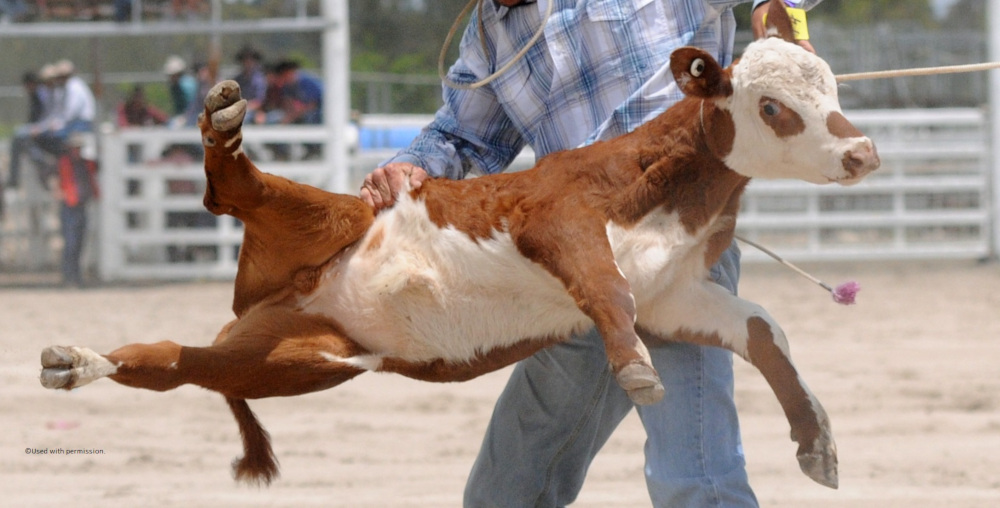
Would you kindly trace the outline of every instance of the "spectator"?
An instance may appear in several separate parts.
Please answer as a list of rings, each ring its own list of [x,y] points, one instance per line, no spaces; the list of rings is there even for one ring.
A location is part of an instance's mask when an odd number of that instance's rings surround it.
[[[49,89],[39,75],[33,71],[29,71],[22,75],[22,83],[29,100],[29,107],[28,124],[33,124],[41,121],[44,117],[49,106],[49,97],[50,93]],[[51,69],[48,69],[46,74],[51,74]]]
[[[5,24],[11,22],[16,22],[21,20],[27,15],[28,10],[24,0],[0,0],[0,24]]]
[[[75,66],[70,60],[62,60],[54,64],[55,105],[55,114],[49,121],[49,128],[61,142],[65,142],[71,133],[84,132],[92,132],[96,111],[96,100],[88,85],[79,77],[75,75]],[[62,147],[52,153],[62,154]]]
[[[122,22],[128,21],[132,16],[134,0],[114,0],[114,17],[115,21]]]
[[[80,287],[83,283],[81,261],[87,225],[86,206],[91,199],[98,197],[99,191],[96,175],[97,165],[92,155],[85,152],[86,135],[82,133],[75,133],[67,140],[65,152],[58,160],[58,194],[60,201],[60,226],[64,244],[63,248],[62,267],[63,283],[68,286]]]
[[[322,112],[323,106],[323,90],[322,81],[314,74],[301,70],[298,63],[293,61],[289,61],[283,64],[279,64],[278,72],[284,75],[283,81],[288,84],[285,90],[285,111],[284,124],[321,124],[323,120]],[[321,158],[323,145],[314,143],[304,143],[305,152],[302,158],[305,160]]]
[[[285,95],[285,85],[281,80],[277,70],[277,64],[266,65],[264,69],[266,84],[264,97],[260,106],[254,115],[252,123],[257,124],[272,124],[279,123],[283,115],[283,99]]]
[[[43,152],[34,144],[34,136],[42,130],[43,120],[50,115],[53,107],[54,66],[46,64],[40,70],[37,76],[37,82],[34,78],[34,73],[29,72],[24,75],[23,82],[29,101],[29,115],[27,123],[17,128],[11,143],[10,161],[8,178],[6,184],[8,188],[17,188],[20,183],[20,167],[22,154],[27,154],[36,167],[41,167],[44,160]],[[42,173],[38,172],[43,184],[47,183]]]
[[[22,154],[28,154],[36,166],[43,185],[47,184],[48,176],[55,171],[42,152],[58,157],[64,152],[66,139],[73,133],[92,132],[96,109],[96,101],[89,87],[82,79],[75,75],[75,67],[70,60],[62,60],[51,66],[44,66],[40,76],[50,84],[50,102],[44,117],[39,121],[27,126],[16,135],[11,147],[10,172],[8,182],[8,187],[15,188],[19,185],[20,163]]]
[[[284,84],[284,91],[283,106],[284,114],[281,123],[288,124],[322,124],[322,102],[323,88],[321,80],[316,76],[300,69],[300,65],[294,61],[288,60],[278,64],[276,69],[280,82]]]
[[[168,78],[168,87],[171,99],[172,111],[171,125],[177,127],[185,125],[186,120],[185,116],[191,103],[195,101],[198,89],[197,79],[187,72],[187,64],[180,56],[172,55],[167,58],[162,71]]]
[[[264,102],[268,84],[267,78],[261,64],[262,58],[261,54],[251,46],[246,45],[235,56],[236,61],[240,63],[242,69],[232,79],[240,85],[243,98],[247,100],[247,118],[253,118]]]
[[[193,19],[197,18],[204,10],[206,6],[204,0],[172,0],[172,8],[169,18],[172,19],[182,18]]]
[[[118,106],[118,125],[121,127],[163,125],[168,122],[169,116],[161,110],[148,102],[142,85],[135,85],[132,91],[122,104]]]
[[[194,74],[197,87],[194,100],[189,103],[185,116],[185,125],[197,125],[197,121],[198,115],[204,110],[204,100],[210,90],[214,84],[210,67],[204,63],[196,63],[194,66]]]

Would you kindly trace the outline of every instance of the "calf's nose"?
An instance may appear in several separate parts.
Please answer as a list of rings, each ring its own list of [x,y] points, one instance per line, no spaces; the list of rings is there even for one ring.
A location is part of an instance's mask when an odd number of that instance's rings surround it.
[[[874,145],[869,139],[864,144],[845,153],[842,163],[845,171],[853,177],[858,177],[863,176],[877,169],[880,165],[880,159]]]

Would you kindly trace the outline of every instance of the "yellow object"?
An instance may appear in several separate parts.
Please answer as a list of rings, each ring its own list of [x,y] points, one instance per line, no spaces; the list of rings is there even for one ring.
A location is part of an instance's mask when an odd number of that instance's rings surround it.
[[[792,22],[794,37],[797,40],[809,40],[809,35],[806,17],[806,10],[799,8],[794,8],[788,7],[786,9]]]
[[[791,21],[795,40],[809,40],[809,35],[806,17],[806,10],[799,8],[786,7],[786,11],[788,14]],[[763,19],[763,23],[766,23],[767,15],[766,12]]]

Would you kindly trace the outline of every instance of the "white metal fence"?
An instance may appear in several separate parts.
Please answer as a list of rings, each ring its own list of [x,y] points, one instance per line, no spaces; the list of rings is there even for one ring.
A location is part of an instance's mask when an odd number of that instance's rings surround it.
[[[992,173],[986,113],[976,109],[932,110],[848,111],[848,118],[877,142],[883,168],[855,187],[822,186],[786,181],[754,181],[745,195],[738,230],[793,260],[897,259],[908,258],[978,258],[994,254],[991,184]],[[96,226],[97,248],[91,258],[103,281],[157,279],[233,278],[242,231],[239,221],[227,216],[216,217],[205,212],[201,202],[205,184],[198,132],[193,130],[139,129],[103,133],[101,165],[102,197]],[[311,153],[310,144],[323,144],[328,137],[324,128],[245,128],[245,145],[261,169],[326,189],[357,190],[363,177],[376,163],[395,152],[392,146],[409,141],[393,138],[401,129],[411,134],[429,118],[419,117],[371,117],[363,120],[350,163],[337,163]],[[59,245],[53,206],[42,198],[14,203],[8,210],[0,240],[6,267],[37,268],[40,259],[56,260]],[[517,160],[515,170],[531,166],[533,157],[528,151]],[[744,248],[746,260],[762,259],[760,252]],[[42,236],[29,234],[32,228],[42,228]]]
[[[991,225],[998,219],[991,214],[991,169],[989,143],[989,125],[984,111],[976,109],[933,109],[929,110],[880,110],[847,112],[848,119],[875,141],[883,166],[858,185],[851,187],[821,186],[789,181],[753,181],[745,195],[738,225],[740,233],[795,259],[812,260],[935,258],[948,257],[979,258],[992,253]],[[754,259],[760,253],[744,248],[745,258]]]
[[[238,250],[242,240],[242,228],[238,220],[228,216],[217,217],[205,211],[202,202],[205,184],[200,135],[197,130],[134,129],[107,133],[102,136],[101,178],[102,194],[100,213],[99,273],[101,280],[231,278],[235,275]],[[262,128],[246,127],[244,131],[244,147],[265,171],[322,188],[332,188],[338,167],[325,161],[323,148],[328,136],[324,128],[296,127]]]

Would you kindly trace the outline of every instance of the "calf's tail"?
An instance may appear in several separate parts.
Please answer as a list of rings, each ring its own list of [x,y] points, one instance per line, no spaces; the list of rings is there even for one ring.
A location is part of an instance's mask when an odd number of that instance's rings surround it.
[[[237,422],[243,442],[244,455],[235,459],[232,464],[234,477],[236,481],[249,484],[268,485],[279,476],[279,467],[270,442],[270,437],[244,399],[226,397],[227,402]]]

